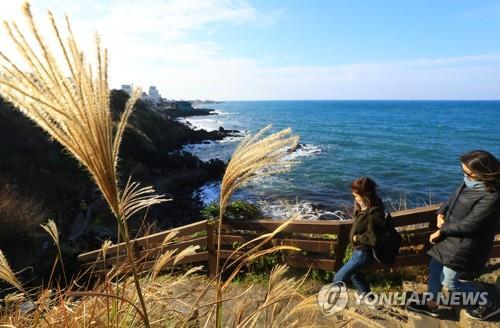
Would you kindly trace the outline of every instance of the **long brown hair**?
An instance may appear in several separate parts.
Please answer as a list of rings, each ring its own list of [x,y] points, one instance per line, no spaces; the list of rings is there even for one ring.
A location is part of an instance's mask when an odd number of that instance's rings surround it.
[[[362,197],[367,207],[369,208],[373,206],[377,206],[381,208],[382,211],[384,211],[384,206],[382,201],[378,195],[376,190],[377,186],[374,180],[368,177],[361,177],[352,181],[351,186],[352,192],[356,193]],[[355,201],[354,213],[356,214],[360,209],[359,205]]]
[[[479,181],[483,181],[488,191],[492,192],[494,190],[499,188],[500,184],[500,163],[498,159],[490,153],[486,151],[482,150],[475,150],[464,154],[460,157],[460,161],[472,172],[477,176]]]

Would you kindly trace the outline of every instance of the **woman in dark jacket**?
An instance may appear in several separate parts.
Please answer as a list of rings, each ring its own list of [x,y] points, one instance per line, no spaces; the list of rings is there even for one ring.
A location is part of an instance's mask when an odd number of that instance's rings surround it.
[[[350,184],[355,201],[354,217],[352,227],[350,233],[350,241],[353,248],[352,254],[348,262],[341,267],[334,277],[333,282],[346,282],[349,278],[359,293],[364,295],[370,292],[370,287],[360,273],[360,270],[367,266],[373,260],[372,249],[377,243],[377,237],[381,235],[381,230],[384,226],[385,215],[383,203],[378,196],[376,190],[376,183],[370,178],[366,177],[362,177],[355,180]]]
[[[489,257],[492,247],[500,214],[500,162],[488,152],[477,150],[465,154],[460,158],[464,175],[464,182],[447,201],[440,208],[437,213],[437,231],[430,236],[430,242],[434,245],[428,253],[432,258],[429,267],[429,274],[428,289],[435,299],[422,305],[410,304],[408,309],[436,316],[438,305],[435,300],[443,285],[448,287],[450,291],[457,292],[474,293],[478,291],[473,283],[459,280],[466,272],[477,272],[483,269]],[[473,319],[484,320],[500,312],[500,308],[495,305],[493,300],[488,300],[487,304],[473,306],[466,309],[466,315]]]

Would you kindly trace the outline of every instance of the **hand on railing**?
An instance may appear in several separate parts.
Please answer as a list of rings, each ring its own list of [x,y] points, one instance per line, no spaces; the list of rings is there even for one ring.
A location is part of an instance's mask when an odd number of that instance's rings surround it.
[[[439,230],[441,227],[445,222],[445,216],[442,214],[438,214],[437,217],[437,221],[436,225]]]
[[[440,230],[438,230],[436,231],[429,236],[429,242],[432,244],[436,244],[439,240],[440,236],[441,238],[441,234]]]

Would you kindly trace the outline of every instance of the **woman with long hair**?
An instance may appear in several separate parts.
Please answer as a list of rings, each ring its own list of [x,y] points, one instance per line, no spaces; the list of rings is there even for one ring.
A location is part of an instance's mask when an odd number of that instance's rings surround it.
[[[350,242],[353,249],[352,254],[348,262],[343,265],[336,274],[333,280],[334,284],[341,281],[345,283],[350,280],[361,295],[365,295],[371,291],[369,285],[365,280],[360,271],[373,261],[372,248],[376,246],[378,237],[383,229],[385,217],[384,206],[376,190],[377,185],[374,180],[368,177],[361,177],[351,182],[351,189],[355,201],[354,208],[354,215],[352,227],[350,233]]]
[[[429,269],[428,291],[433,298],[423,304],[409,304],[407,309],[437,317],[439,304],[437,294],[441,291],[442,286],[446,286],[450,292],[469,293],[479,293],[473,282],[460,280],[467,273],[476,273],[484,269],[492,248],[500,213],[500,162],[491,153],[481,150],[474,150],[459,157],[464,175],[464,181],[448,201],[441,206],[437,213],[437,231],[430,235],[430,241],[434,246],[427,252],[431,257]],[[492,297],[488,297],[485,304],[470,305],[465,312],[468,317],[478,320],[485,320],[500,312]]]

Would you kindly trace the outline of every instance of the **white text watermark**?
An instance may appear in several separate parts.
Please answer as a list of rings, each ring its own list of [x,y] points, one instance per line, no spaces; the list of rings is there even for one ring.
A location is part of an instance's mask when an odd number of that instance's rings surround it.
[[[365,294],[352,293],[354,305],[381,306],[405,306],[409,304],[425,304],[429,301],[433,301],[440,306],[469,306],[486,305],[488,302],[488,292],[447,292],[449,293],[440,292],[435,295],[429,292],[420,293],[414,292],[370,292]],[[340,282],[324,285],[318,293],[318,304],[323,314],[329,316],[341,311],[347,306],[350,296],[347,290],[345,283]]]

